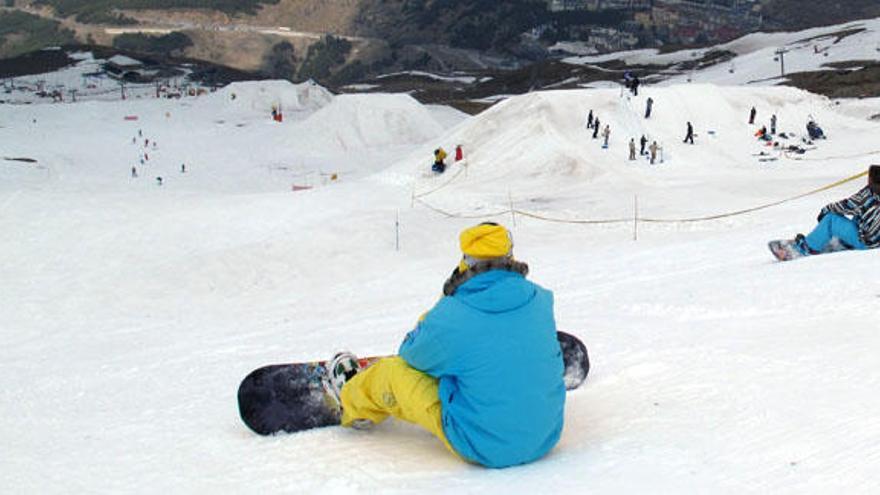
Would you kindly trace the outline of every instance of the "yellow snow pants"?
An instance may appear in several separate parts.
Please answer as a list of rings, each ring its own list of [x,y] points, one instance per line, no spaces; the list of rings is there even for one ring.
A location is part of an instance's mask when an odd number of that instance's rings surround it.
[[[440,439],[449,451],[458,456],[447,440],[442,427],[441,406],[438,390],[438,380],[408,365],[400,356],[381,359],[365,370],[360,372],[345,384],[341,392],[342,410],[342,426],[350,426],[355,419],[368,419],[377,424],[385,420],[389,415],[402,420],[419,425]]]

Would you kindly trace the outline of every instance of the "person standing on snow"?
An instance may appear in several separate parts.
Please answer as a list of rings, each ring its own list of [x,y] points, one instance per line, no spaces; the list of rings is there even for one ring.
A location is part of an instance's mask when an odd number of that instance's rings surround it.
[[[463,158],[463,153],[462,144],[461,146],[460,144],[456,146],[455,151],[455,161],[457,162],[462,160]]]
[[[629,160],[632,160],[631,161],[636,159],[635,149],[636,149],[634,138],[631,138],[630,142],[629,143]]]
[[[756,116],[756,111],[755,107],[752,107],[750,111],[749,124],[754,124],[754,123]]]
[[[770,124],[770,132],[771,136],[776,134],[777,122],[777,118],[775,114],[774,113],[771,117]]]
[[[460,235],[462,258],[443,287],[443,296],[437,304],[420,318],[414,330],[408,333],[396,356],[381,359],[361,372],[355,355],[347,352],[337,354],[329,363],[330,376],[325,385],[341,406],[341,425],[365,430],[391,416],[419,425],[437,437],[449,451],[466,461],[494,468],[525,464],[544,457],[560,439],[564,419],[565,387],[563,378],[564,366],[556,333],[552,293],[527,279],[528,265],[513,259],[511,234],[502,225],[486,222],[465,230]]]
[[[593,111],[591,108],[587,117],[587,122],[586,126],[588,130],[589,129],[593,127]]]
[[[637,76],[634,76],[631,82],[631,89],[633,96],[638,96],[638,89],[640,82]]]
[[[646,104],[645,119],[646,119],[650,118],[652,111],[653,101],[652,97],[648,97]]]
[[[599,131],[600,126],[600,122],[597,116],[594,120],[593,125],[593,133],[592,137],[593,139],[597,139]]]
[[[445,170],[446,166],[445,161],[447,154],[441,146],[434,151],[434,163],[431,170],[438,174],[442,174]]]
[[[649,148],[650,152],[650,164],[655,164],[658,149],[658,145],[656,141],[653,141]]]
[[[604,139],[603,148],[607,148],[609,144],[609,140],[611,132],[610,129],[610,125],[606,124],[602,134]]]
[[[694,135],[693,127],[691,123],[692,122],[687,122],[687,127],[686,136],[683,143],[687,143],[694,144],[694,139],[693,141]]]
[[[137,170],[135,166],[132,166],[131,171],[131,176],[132,178],[136,178],[138,177],[137,172]]]
[[[648,140],[644,134],[643,134],[640,140],[640,156],[642,156],[646,154],[645,148]]]

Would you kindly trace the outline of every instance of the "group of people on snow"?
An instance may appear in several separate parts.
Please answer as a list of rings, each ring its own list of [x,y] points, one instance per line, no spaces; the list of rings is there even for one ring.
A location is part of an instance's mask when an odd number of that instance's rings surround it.
[[[626,71],[624,74],[624,80],[625,86],[629,89],[633,96],[638,96],[638,88],[640,84],[639,78],[630,71]]]
[[[447,166],[445,162],[447,155],[446,151],[441,146],[440,148],[435,149],[433,154],[434,160],[433,164],[431,168],[433,172],[439,175],[445,172]],[[458,144],[455,149],[455,155],[454,159],[456,163],[463,159],[463,152],[462,145]]]
[[[659,149],[659,144],[654,140],[646,152],[646,147],[648,140],[645,135],[642,135],[639,142],[640,146],[639,152],[639,156],[648,156],[651,164],[655,164],[657,157],[657,153]],[[636,160],[636,148],[635,139],[631,138],[629,145],[629,160],[632,161]]]
[[[790,151],[797,153],[803,153],[807,150],[797,145],[786,145],[783,141],[796,135],[790,132],[778,132],[778,119],[775,113],[769,118],[769,130],[767,125],[763,125],[755,131],[754,136],[768,146],[774,146],[774,149]],[[802,142],[809,145],[813,144],[813,140],[825,139],[826,137],[823,130],[819,126],[811,115],[806,125],[807,135],[801,139]],[[757,108],[751,107],[749,114],[749,124],[755,124],[757,115]]]
[[[150,149],[155,150],[158,148],[156,141],[148,138],[144,138],[144,150]],[[149,154],[145,151],[140,152],[139,164],[143,167],[149,162]],[[130,168],[130,175],[133,179],[139,177],[138,168],[136,164]],[[137,144],[139,138],[143,138],[143,130],[139,128],[137,136],[132,138],[132,144]],[[161,186],[164,182],[162,176],[156,176],[155,179],[156,185]],[[180,173],[186,173],[186,166],[183,162],[180,167]]]

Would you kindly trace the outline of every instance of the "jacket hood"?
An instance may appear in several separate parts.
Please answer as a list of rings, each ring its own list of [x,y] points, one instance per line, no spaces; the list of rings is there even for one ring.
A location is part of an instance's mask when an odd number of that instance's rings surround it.
[[[536,294],[536,287],[521,274],[505,270],[492,270],[473,277],[462,284],[455,292],[455,297],[468,306],[487,313],[500,313],[513,310],[525,305],[532,301]]]

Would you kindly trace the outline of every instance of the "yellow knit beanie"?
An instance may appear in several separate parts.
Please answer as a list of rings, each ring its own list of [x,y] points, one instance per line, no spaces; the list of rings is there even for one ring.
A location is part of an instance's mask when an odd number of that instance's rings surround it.
[[[464,230],[460,235],[460,245],[464,258],[459,265],[460,271],[466,271],[469,266],[467,262],[468,258],[479,260],[511,256],[513,244],[511,235],[507,229],[502,226],[492,222],[486,222]]]

